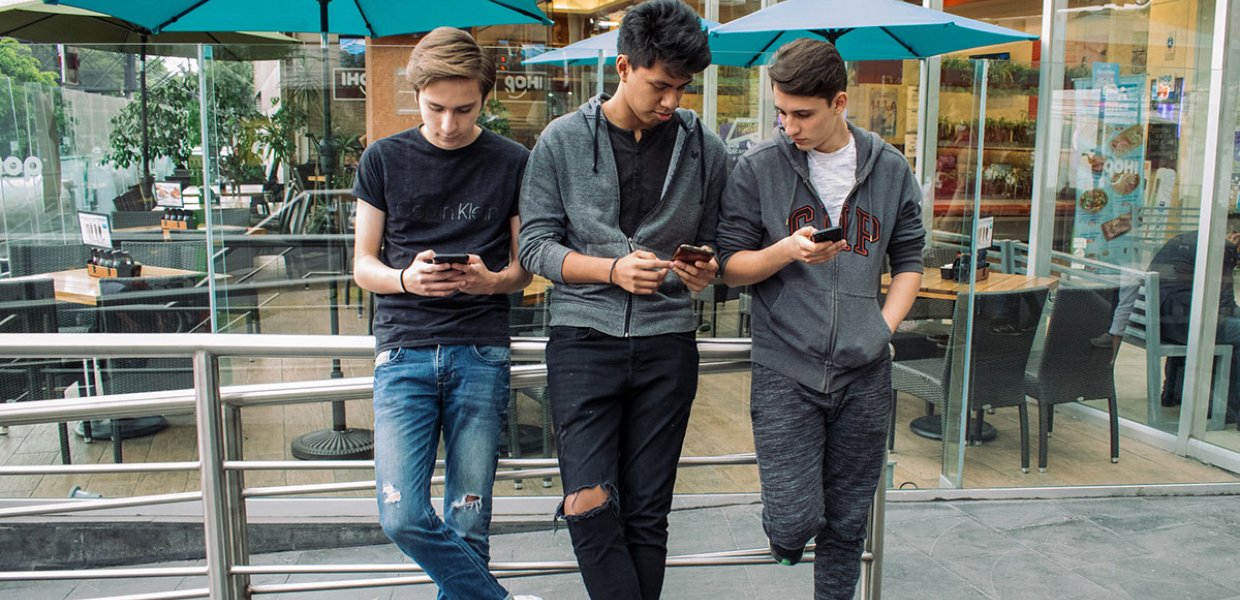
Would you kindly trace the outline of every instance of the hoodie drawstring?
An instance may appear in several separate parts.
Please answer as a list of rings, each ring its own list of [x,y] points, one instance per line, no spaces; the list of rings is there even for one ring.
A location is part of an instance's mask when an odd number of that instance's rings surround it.
[[[699,119],[696,130],[700,156],[701,156],[700,181],[701,196],[700,197],[700,204],[704,206],[707,195],[707,165],[704,141],[703,124]]]
[[[599,170],[598,164],[599,160],[599,128],[601,119],[600,115],[596,114],[595,115],[592,131],[593,151],[593,173],[598,174]],[[589,125],[589,117],[583,111],[583,117],[587,119]],[[601,112],[601,105],[599,109]]]

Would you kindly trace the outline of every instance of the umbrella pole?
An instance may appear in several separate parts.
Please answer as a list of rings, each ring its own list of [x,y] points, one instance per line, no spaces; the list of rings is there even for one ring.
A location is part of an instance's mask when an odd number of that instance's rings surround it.
[[[605,56],[605,52],[602,48],[598,50],[597,73],[597,78],[596,93],[600,95],[604,93],[604,82],[606,61]]]
[[[328,3],[332,0],[319,0],[320,8],[321,32],[320,44],[322,80],[323,86],[321,96],[322,100],[323,134],[319,146],[319,170],[324,177],[325,189],[332,189],[332,177],[335,173],[336,161],[335,147],[331,137],[331,77],[329,61],[328,16]]]
[[[369,459],[373,457],[373,434],[371,430],[347,427],[344,401],[332,401],[332,428],[308,433],[297,438],[292,442],[291,451],[294,457],[303,460],[330,460]],[[335,148],[331,138],[330,94],[331,78],[329,64],[328,21],[327,4],[332,0],[319,0],[321,24],[321,51],[323,83],[322,99],[323,115],[323,136],[319,145],[319,168],[324,178],[325,190],[331,190],[336,164]],[[329,285],[329,330],[332,335],[339,335],[338,298],[338,283],[333,280]],[[329,265],[329,270],[345,272],[346,253],[343,247],[337,252],[334,241],[327,244],[327,254],[330,261],[339,260],[341,264],[335,268]],[[340,358],[333,358],[330,379],[338,379],[343,377]],[[337,211],[335,221],[338,230],[343,231],[344,220]]]
[[[149,162],[150,151],[148,102],[147,75],[146,61],[147,57],[147,35],[142,33],[140,51],[140,80],[142,135],[142,178],[140,186],[140,192],[144,202],[151,197],[150,190],[152,180]]]

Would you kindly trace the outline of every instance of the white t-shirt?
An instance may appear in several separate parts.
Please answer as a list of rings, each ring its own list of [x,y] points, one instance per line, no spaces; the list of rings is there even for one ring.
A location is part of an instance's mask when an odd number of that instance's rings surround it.
[[[853,138],[850,134],[848,144],[834,152],[824,153],[812,149],[808,151],[808,163],[811,179],[828,214],[831,225],[839,225],[841,212],[847,197],[856,182],[857,151]]]

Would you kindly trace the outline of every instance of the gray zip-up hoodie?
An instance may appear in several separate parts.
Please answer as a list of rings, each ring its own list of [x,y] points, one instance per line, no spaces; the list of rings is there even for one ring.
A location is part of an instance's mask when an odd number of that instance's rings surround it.
[[[870,364],[887,353],[891,334],[881,315],[878,295],[885,257],[889,257],[892,273],[921,272],[924,232],[920,215],[920,189],[904,157],[877,135],[849,125],[857,149],[857,181],[846,200],[839,220],[849,247],[828,262],[816,265],[794,262],[753,287],[752,326],[752,360],[823,393],[840,390]],[[723,197],[717,241],[725,271],[728,260],[738,251],[763,249],[805,226],[824,227],[829,219],[810,178],[806,153],[798,149],[781,130],[774,138],[755,147],[743,156],[734,170]]]
[[[601,105],[609,96],[603,95],[591,99],[574,112],[557,118],[545,128],[528,161],[520,199],[519,259],[523,267],[556,283],[551,318],[551,326],[590,327],[612,336],[648,336],[691,331],[696,327],[688,288],[670,271],[656,294],[635,296],[617,285],[565,283],[561,272],[564,260],[571,250],[591,257],[618,258],[640,249],[649,251],[668,261],[679,244],[714,244],[719,202],[726,180],[726,150],[717,135],[705,129],[693,111],[677,109],[679,127],[660,201],[643,219],[630,240],[619,227],[620,197],[618,175]]]

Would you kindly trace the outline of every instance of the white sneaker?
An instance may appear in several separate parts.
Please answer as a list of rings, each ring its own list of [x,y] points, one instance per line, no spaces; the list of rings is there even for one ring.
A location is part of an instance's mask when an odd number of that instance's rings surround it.
[[[542,598],[537,596],[531,595],[517,595],[513,596],[513,600],[543,600]]]

